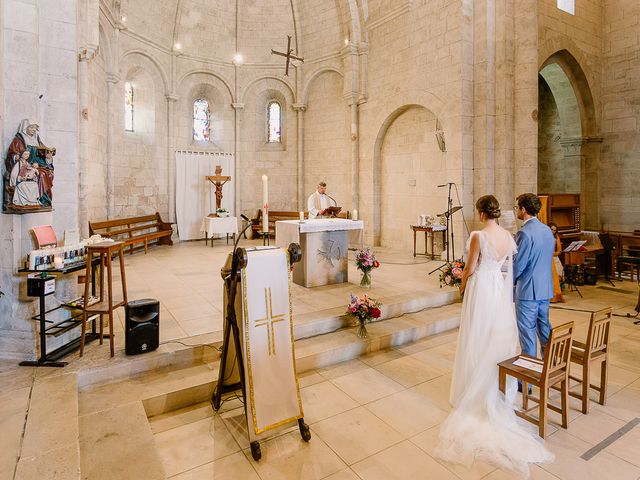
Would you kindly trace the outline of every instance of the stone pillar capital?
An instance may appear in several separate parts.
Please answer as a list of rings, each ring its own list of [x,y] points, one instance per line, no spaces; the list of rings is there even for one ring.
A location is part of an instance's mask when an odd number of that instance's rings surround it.
[[[303,112],[306,111],[307,107],[307,104],[301,103],[295,103],[297,104],[292,104],[291,106],[294,111],[299,111]]]
[[[231,103],[231,105],[234,110],[240,110],[244,109],[244,103],[240,103],[235,102]]]
[[[112,73],[107,73],[106,75],[106,79],[107,83],[116,84],[120,82],[121,80],[120,76],[116,74]]]
[[[176,102],[179,98],[178,96],[172,93],[168,94],[166,94],[165,97],[168,103],[169,102]]]
[[[97,54],[99,47],[96,45],[87,45],[79,48],[78,55],[78,61],[81,62],[85,61],[90,62]]]

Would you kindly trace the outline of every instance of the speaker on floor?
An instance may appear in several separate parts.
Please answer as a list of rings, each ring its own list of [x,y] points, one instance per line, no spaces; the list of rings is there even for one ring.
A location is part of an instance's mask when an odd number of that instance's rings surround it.
[[[125,308],[125,350],[127,355],[134,355],[148,352],[157,349],[159,345],[159,301],[154,299],[141,299],[128,302]]]

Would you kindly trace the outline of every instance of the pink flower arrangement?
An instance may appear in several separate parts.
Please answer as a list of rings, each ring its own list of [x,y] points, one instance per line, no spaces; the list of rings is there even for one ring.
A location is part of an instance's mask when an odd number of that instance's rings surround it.
[[[439,278],[440,282],[440,286],[444,285],[456,287],[461,284],[462,276],[465,264],[463,260],[459,259],[452,262],[447,262],[442,268],[441,273]]]
[[[369,247],[364,248],[366,249],[360,250],[356,253],[355,260],[357,269],[363,271],[361,272],[367,273],[373,269],[377,268],[381,265],[377,260],[374,254]]]
[[[369,322],[380,317],[381,315],[381,303],[379,300],[372,298],[365,294],[361,297],[351,294],[350,295],[350,302],[347,307],[346,313],[351,315],[357,319],[362,324]]]

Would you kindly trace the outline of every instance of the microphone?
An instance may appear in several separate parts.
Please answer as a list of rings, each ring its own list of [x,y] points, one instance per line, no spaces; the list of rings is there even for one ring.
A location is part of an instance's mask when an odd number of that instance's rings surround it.
[[[249,222],[250,222],[250,220],[246,215],[242,214],[240,216],[244,221]]]
[[[456,183],[454,182],[449,182],[445,184],[437,185],[438,188],[443,187],[450,186],[448,185],[453,185]]]
[[[325,194],[329,199],[333,200],[334,204],[334,206],[338,207],[337,206],[337,202],[334,198],[329,195],[325,193]]]

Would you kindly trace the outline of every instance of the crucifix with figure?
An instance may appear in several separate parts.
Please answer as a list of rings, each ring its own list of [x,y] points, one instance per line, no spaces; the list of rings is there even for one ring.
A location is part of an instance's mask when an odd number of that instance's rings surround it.
[[[222,193],[222,187],[226,182],[230,181],[231,177],[221,175],[222,171],[222,167],[218,164],[215,169],[215,176],[206,176],[205,178],[211,182],[215,186],[216,206],[216,211],[221,207]]]
[[[301,62],[302,63],[304,62],[304,58],[293,55],[293,50],[291,47],[291,37],[292,36],[288,35],[287,53],[279,52],[271,49],[271,54],[282,56],[286,58],[285,76],[288,76],[290,61],[293,59]]]

